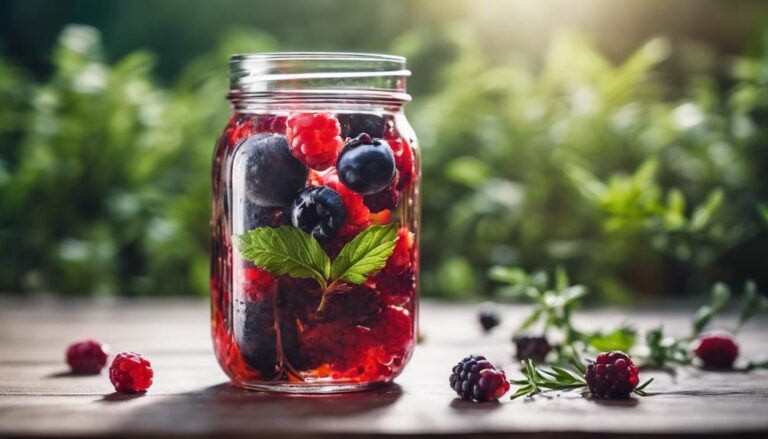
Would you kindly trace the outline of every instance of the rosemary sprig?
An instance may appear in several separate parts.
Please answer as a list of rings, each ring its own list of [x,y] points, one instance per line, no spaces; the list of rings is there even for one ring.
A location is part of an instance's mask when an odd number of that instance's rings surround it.
[[[567,390],[586,386],[586,382],[584,378],[573,372],[557,366],[550,366],[551,370],[536,367],[531,359],[524,361],[523,379],[519,380],[510,380],[511,384],[522,386],[512,394],[511,399],[515,399],[521,396],[533,396],[545,390]]]
[[[587,387],[587,384],[583,376],[584,365],[577,360],[573,362],[579,373],[554,365],[549,365],[550,370],[535,366],[532,360],[529,359],[524,361],[524,367],[523,372],[524,379],[516,380],[510,380],[510,384],[522,386],[511,395],[512,400],[524,396],[531,397],[544,391],[555,390],[568,390]],[[648,394],[645,390],[653,380],[653,377],[637,387],[633,392],[640,396],[647,396]]]

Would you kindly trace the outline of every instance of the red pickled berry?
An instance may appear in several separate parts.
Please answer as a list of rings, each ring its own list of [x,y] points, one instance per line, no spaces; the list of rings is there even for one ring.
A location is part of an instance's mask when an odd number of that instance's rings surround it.
[[[230,121],[231,128],[228,131],[228,141],[230,145],[234,145],[243,139],[252,135],[254,131],[254,125],[253,120],[246,116],[241,115],[233,117]]]
[[[386,139],[392,149],[395,157],[395,162],[398,173],[398,178],[396,187],[398,191],[406,190],[411,187],[415,179],[415,166],[413,153],[412,149],[406,140],[402,138]]]
[[[117,355],[113,361],[109,370],[111,382],[118,393],[133,393],[144,392],[152,385],[153,373],[150,362],[139,354],[131,352],[122,352]]]
[[[396,189],[397,177],[388,188],[375,194],[365,196],[363,200],[366,207],[373,213],[378,213],[387,210],[394,210],[398,206],[400,199],[400,192]]]
[[[381,316],[378,324],[372,327],[371,336],[376,340],[377,344],[388,349],[400,350],[405,348],[413,339],[413,323],[410,316],[407,311],[396,307],[388,306],[382,310]]]
[[[406,228],[400,228],[398,231],[398,240],[392,254],[387,261],[384,272],[390,275],[395,275],[402,274],[412,266],[412,251],[415,239],[414,234]]]
[[[92,339],[86,340],[74,343],[69,346],[66,353],[66,360],[72,372],[78,374],[96,374],[100,373],[107,363],[108,353],[109,349],[107,345]]]
[[[340,129],[339,122],[330,113],[293,113],[286,119],[286,133],[290,146],[291,154],[311,168],[320,171],[327,169],[335,164],[340,150],[343,145],[343,141],[340,136]]]
[[[346,218],[338,234],[340,236],[346,236],[353,235],[366,228],[371,224],[370,211],[365,205],[361,195],[351,190],[341,183],[336,172],[332,171],[323,176],[323,184],[336,191],[342,198],[346,212]]]
[[[716,369],[731,369],[739,353],[739,348],[732,336],[726,332],[718,331],[703,334],[698,338],[693,347],[693,352],[701,361],[704,367]]]
[[[276,277],[272,274],[259,268],[253,267],[255,268],[246,268],[244,271],[243,291],[244,291],[248,300],[253,301],[262,300],[274,296],[277,286]]]
[[[384,225],[389,224],[392,213],[390,210],[382,210],[381,212],[375,213],[371,213],[370,218],[372,224],[379,225]]]
[[[370,329],[345,321],[336,321],[325,323],[319,323],[305,328],[303,332],[299,334],[300,342],[300,354],[305,365],[313,368],[326,364],[330,365],[334,368],[344,370],[357,365],[358,361],[364,356],[365,352],[371,345]]]
[[[415,294],[416,286],[416,279],[413,271],[409,270],[399,275],[390,275],[384,272],[378,274],[370,279],[374,283],[375,287],[382,295],[382,300],[387,304],[392,305],[401,306],[408,302]]]
[[[283,134],[286,130],[286,125],[287,117],[278,115],[258,115],[253,124],[253,129],[254,133],[266,132]]]

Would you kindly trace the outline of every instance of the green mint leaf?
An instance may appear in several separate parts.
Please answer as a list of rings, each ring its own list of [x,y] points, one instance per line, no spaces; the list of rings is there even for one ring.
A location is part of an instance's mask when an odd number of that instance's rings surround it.
[[[383,268],[387,260],[393,252],[398,239],[397,228],[396,224],[371,226],[359,234],[351,241],[344,246],[338,256],[331,265],[331,279],[335,281],[340,280],[355,284],[362,284],[371,272]]]
[[[237,247],[243,258],[248,260],[258,267],[277,275],[286,275],[296,278],[314,278],[324,289],[331,270],[331,263],[329,258],[316,240],[310,235],[297,228],[288,226],[282,226],[278,228],[257,228],[236,237]]]
[[[589,345],[598,351],[605,352],[617,350],[620,351],[629,352],[634,346],[636,342],[636,330],[625,326],[607,333],[600,331],[591,334],[588,338]]]

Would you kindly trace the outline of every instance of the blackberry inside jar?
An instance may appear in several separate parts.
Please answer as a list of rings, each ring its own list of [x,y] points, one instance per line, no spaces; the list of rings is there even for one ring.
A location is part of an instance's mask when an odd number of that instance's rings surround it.
[[[402,370],[414,349],[416,332],[418,269],[418,186],[419,166],[416,138],[401,109],[409,98],[405,91],[406,66],[403,58],[378,55],[292,53],[242,55],[231,58],[231,99],[235,110],[216,148],[213,173],[212,327],[216,354],[221,366],[237,386],[263,390],[313,393],[360,390],[393,380]]]

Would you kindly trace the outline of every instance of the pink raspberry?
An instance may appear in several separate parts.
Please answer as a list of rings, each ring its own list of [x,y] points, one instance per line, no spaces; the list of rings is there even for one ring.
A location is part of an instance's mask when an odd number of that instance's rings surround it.
[[[117,392],[122,393],[133,393],[144,392],[152,385],[153,371],[149,361],[137,353],[129,352],[118,353],[109,368],[110,380]]]
[[[292,155],[311,168],[320,171],[327,169],[335,164],[340,150],[343,145],[343,141],[340,136],[340,126],[338,120],[329,113],[293,113],[288,118],[286,122],[287,127],[286,132]]]

